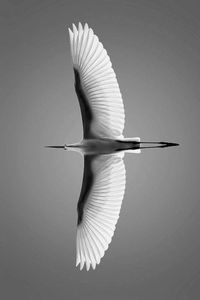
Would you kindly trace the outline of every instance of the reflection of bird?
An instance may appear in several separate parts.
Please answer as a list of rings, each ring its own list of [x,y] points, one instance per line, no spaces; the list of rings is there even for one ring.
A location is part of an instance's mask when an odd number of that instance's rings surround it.
[[[81,270],[85,263],[88,271],[91,265],[94,269],[99,262],[112,239],[117,221],[118,219],[125,188],[125,170],[123,159],[124,152],[128,152],[139,153],[141,148],[150,148],[174,146],[179,144],[164,142],[140,142],[140,138],[124,138],[122,134],[123,132],[125,119],[123,102],[117,80],[108,55],[102,44],[91,28],[85,23],[84,29],[79,22],[78,30],[73,24],[73,31],[69,30],[71,52],[75,77],[75,89],[78,97],[82,115],[83,129],[83,140],[79,143],[61,146],[46,146],[53,148],[62,148],[66,150],[75,150],[81,152],[84,156],[84,170],[82,187],[77,207],[78,213],[78,221],[76,251],[76,265],[80,264]]]

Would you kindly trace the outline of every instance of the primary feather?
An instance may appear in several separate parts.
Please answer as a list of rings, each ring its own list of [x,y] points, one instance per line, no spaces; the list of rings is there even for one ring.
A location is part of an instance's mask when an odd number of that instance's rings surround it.
[[[71,53],[75,77],[75,87],[81,110],[83,125],[83,135],[85,140],[90,139],[102,139],[107,138],[115,140],[123,137],[123,133],[125,118],[123,102],[116,76],[109,57],[102,44],[92,30],[86,23],[83,28],[80,23],[77,29],[74,23],[72,29],[69,30]],[[93,270],[104,255],[112,238],[119,215],[125,188],[125,167],[122,159],[124,154],[119,153],[111,155],[84,155],[84,170],[82,187],[77,207],[78,213],[78,221],[76,245],[76,265],[80,265],[81,270],[85,264],[88,271],[92,265]]]
[[[104,255],[105,251],[106,251],[114,233],[116,224],[119,217],[122,201],[124,196],[126,176],[124,163],[121,154],[115,154],[111,155],[91,156],[85,156],[84,163],[84,172],[82,189],[78,205],[78,221],[76,245],[76,265],[80,265],[80,269],[82,269],[86,263],[86,269],[89,270],[90,266],[94,269]]]
[[[90,29],[86,23],[84,29],[79,22],[78,30],[73,23],[73,30],[69,29],[71,53],[75,75],[75,86],[81,109],[83,122],[84,138],[117,138],[122,137],[125,120],[123,101],[115,74],[109,57],[102,44],[91,28]]]

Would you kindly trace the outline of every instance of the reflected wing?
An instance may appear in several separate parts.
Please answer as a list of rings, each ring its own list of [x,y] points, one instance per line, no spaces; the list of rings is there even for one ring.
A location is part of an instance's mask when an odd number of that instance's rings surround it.
[[[121,136],[123,132],[125,119],[123,101],[115,74],[109,57],[103,46],[99,41],[98,37],[94,34],[92,29],[85,23],[84,29],[80,23],[79,24],[78,30],[73,23],[73,32],[69,29],[71,52],[75,76],[75,88],[78,97],[82,115],[84,135],[84,138],[98,137],[117,138]]]
[[[114,233],[116,225],[118,219],[125,190],[126,175],[125,174],[125,168],[123,160],[119,154],[115,154],[113,155],[89,156],[85,156],[84,165],[84,173],[81,193],[78,204],[78,221],[76,245],[76,266],[80,265],[80,269],[83,269],[85,263],[86,265],[86,269],[89,270],[91,264],[94,270],[96,266],[100,261],[108,247]]]

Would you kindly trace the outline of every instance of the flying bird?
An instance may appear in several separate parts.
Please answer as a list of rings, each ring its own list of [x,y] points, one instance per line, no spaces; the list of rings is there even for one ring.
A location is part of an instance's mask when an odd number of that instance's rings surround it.
[[[70,44],[75,80],[75,90],[78,98],[81,111],[83,127],[83,138],[81,142],[73,144],[61,146],[45,146],[51,148],[79,151],[84,157],[84,167],[82,187],[77,207],[78,216],[77,227],[76,250],[76,266],[80,265],[81,271],[85,265],[88,271],[91,266],[94,270],[98,263],[99,264],[112,239],[118,219],[125,190],[126,175],[123,157],[125,152],[140,153],[141,149],[148,148],[163,148],[171,146],[177,146],[177,143],[159,142],[141,142],[139,137],[129,138],[124,138],[123,133],[125,118],[124,107],[122,97],[114,70],[107,52],[91,28],[90,29],[86,23],[83,28],[80,22],[77,28],[73,23],[72,30],[69,29]]]

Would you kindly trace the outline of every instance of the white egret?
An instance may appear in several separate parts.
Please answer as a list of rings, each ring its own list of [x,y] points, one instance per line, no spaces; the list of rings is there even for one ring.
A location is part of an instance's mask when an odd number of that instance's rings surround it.
[[[104,254],[112,238],[119,215],[125,189],[125,168],[123,160],[124,152],[140,153],[141,149],[146,148],[161,148],[179,145],[175,143],[161,142],[141,142],[139,138],[124,138],[123,133],[125,118],[123,101],[115,74],[109,57],[102,44],[86,23],[83,28],[80,22],[77,29],[73,23],[73,30],[69,29],[71,52],[75,77],[75,89],[79,102],[82,116],[83,128],[83,140],[75,144],[60,146],[46,146],[52,148],[58,148],[78,151],[84,155],[84,170],[82,187],[77,207],[78,217],[76,247],[76,265],[80,265],[81,270],[86,264],[86,269],[89,270],[91,265],[94,270]]]

